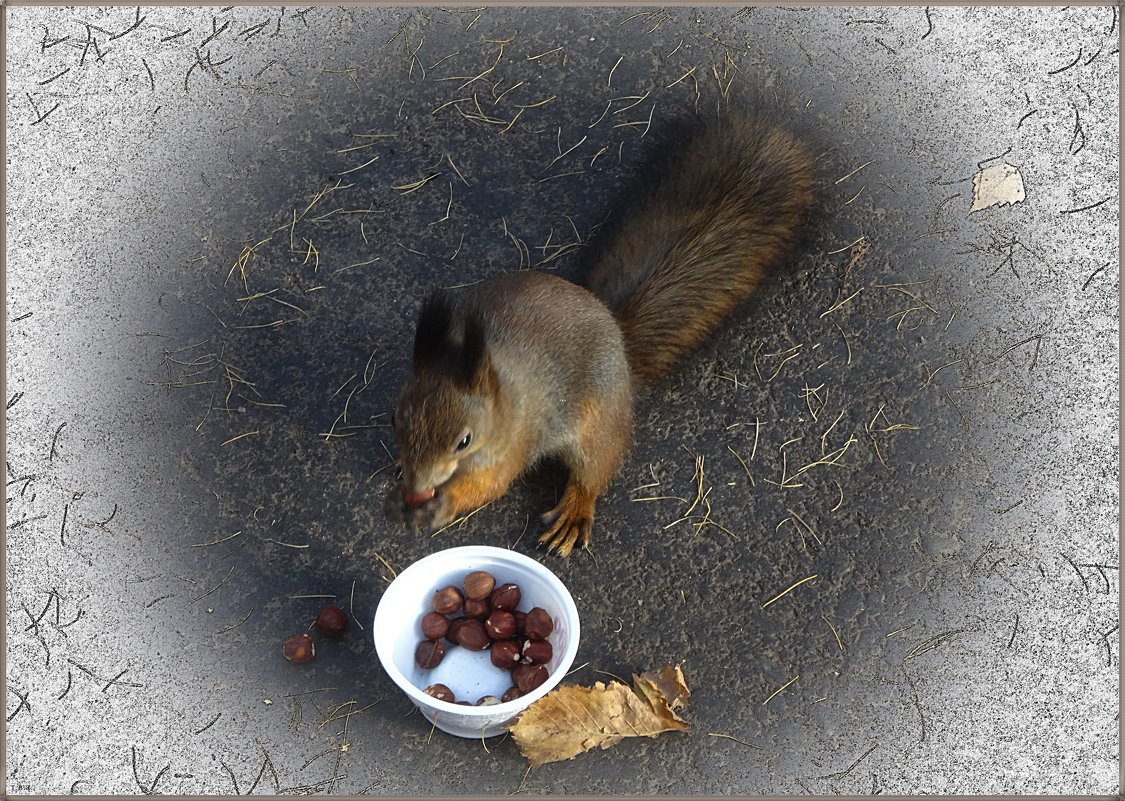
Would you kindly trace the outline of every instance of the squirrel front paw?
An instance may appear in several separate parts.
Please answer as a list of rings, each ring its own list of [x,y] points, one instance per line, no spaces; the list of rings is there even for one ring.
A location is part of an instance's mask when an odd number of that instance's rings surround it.
[[[595,497],[570,485],[559,504],[541,517],[548,528],[538,540],[560,556],[565,557],[576,547],[585,548],[589,542],[594,514]]]
[[[384,500],[384,512],[387,518],[393,523],[400,526],[405,525],[407,508],[403,496],[402,487],[401,483],[395,482],[388,490]]]
[[[387,516],[393,523],[417,530],[438,529],[452,521],[454,516],[444,493],[437,493],[429,500],[420,504],[407,504],[401,483],[396,483],[389,490],[384,503],[384,509]]]

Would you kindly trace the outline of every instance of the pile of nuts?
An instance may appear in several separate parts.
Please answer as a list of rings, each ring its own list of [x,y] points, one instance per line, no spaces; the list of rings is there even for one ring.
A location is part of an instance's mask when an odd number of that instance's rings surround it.
[[[489,650],[491,663],[498,668],[511,672],[513,684],[500,699],[487,695],[477,701],[478,706],[511,701],[537,688],[547,680],[549,674],[546,664],[553,656],[553,647],[547,639],[555,628],[551,617],[543,608],[535,607],[525,613],[518,610],[521,594],[518,584],[508,583],[497,586],[494,577],[486,571],[475,571],[466,575],[461,589],[451,585],[436,591],[432,603],[434,611],[426,613],[420,621],[424,638],[415,650],[415,662],[421,669],[431,669],[440,664],[445,654],[444,641],[474,651]],[[448,687],[442,684],[432,684],[423,691],[439,700],[470,706],[468,701],[458,701]],[[451,617],[462,611],[463,616]]]

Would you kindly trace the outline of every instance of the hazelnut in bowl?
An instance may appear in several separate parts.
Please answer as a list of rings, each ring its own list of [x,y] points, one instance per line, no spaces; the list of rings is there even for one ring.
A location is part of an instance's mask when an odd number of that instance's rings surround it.
[[[375,614],[373,629],[377,656],[387,674],[436,727],[452,735],[475,739],[502,734],[526,707],[551,691],[563,678],[577,654],[580,630],[577,609],[570,592],[550,570],[533,559],[506,549],[487,546],[465,546],[438,551],[404,568],[386,589]]]

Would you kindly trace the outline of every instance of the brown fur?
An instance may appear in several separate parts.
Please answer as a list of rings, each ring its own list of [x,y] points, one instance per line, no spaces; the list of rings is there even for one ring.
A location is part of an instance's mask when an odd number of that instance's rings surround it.
[[[802,144],[786,132],[750,117],[737,117],[703,131],[688,144],[649,197],[642,198],[621,223],[589,272],[587,286],[615,312],[624,334],[633,376],[639,386],[667,372],[683,354],[695,347],[740,302],[750,295],[763,274],[791,245],[812,204],[812,163]]]
[[[621,220],[590,271],[587,290],[552,275],[532,272],[508,273],[449,295],[435,294],[424,307],[416,337],[414,367],[401,392],[394,426],[402,455],[403,481],[387,496],[386,509],[390,518],[409,525],[436,528],[502,495],[518,475],[545,456],[560,457],[571,473],[561,502],[542,517],[549,529],[539,538],[563,557],[589,541],[596,501],[619,468],[632,438],[634,389],[664,373],[752,292],[763,273],[789,249],[812,203],[812,169],[802,144],[778,129],[749,118],[734,118],[707,129],[687,144],[659,183]],[[432,488],[435,497],[418,506],[405,499],[425,496]],[[460,448],[467,431],[472,443]]]
[[[594,516],[595,502],[617,472],[630,445],[632,428],[632,398],[626,403],[604,404],[588,400],[580,404],[575,420],[575,446],[564,451],[561,455],[570,472],[570,479],[560,503],[542,517],[548,528],[539,539],[562,556],[567,556],[574,547],[583,547],[588,544]]]
[[[549,514],[554,524],[549,544],[562,554],[586,542],[594,514],[594,502],[616,472],[629,445],[632,428],[631,380],[620,330],[607,308],[586,289],[549,274],[526,271],[506,274],[427,303],[420,320],[414,367],[402,389],[394,423],[402,457],[403,481],[388,494],[385,509],[392,520],[418,527],[437,528],[503,494],[518,475],[544,457],[557,456],[571,471],[563,503]],[[485,333],[485,348],[479,353],[469,346],[474,325]],[[435,489],[433,500],[412,507],[405,498]],[[467,430],[473,433],[472,443],[462,451],[455,446]]]

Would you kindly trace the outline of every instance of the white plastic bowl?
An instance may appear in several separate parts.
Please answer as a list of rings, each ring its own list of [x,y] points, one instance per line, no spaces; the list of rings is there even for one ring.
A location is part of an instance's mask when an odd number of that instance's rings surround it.
[[[527,556],[505,549],[487,546],[466,546],[435,552],[404,569],[386,589],[376,611],[373,628],[376,653],[386,673],[403,690],[431,723],[449,734],[469,738],[491,737],[502,733],[525,708],[555,687],[567,672],[577,653],[580,629],[577,608],[568,590],[550,570]],[[520,610],[525,612],[538,605],[553,617],[554,630],[550,638],[554,656],[548,664],[549,679],[536,690],[510,702],[481,707],[459,705],[433,698],[422,691],[435,682],[447,685],[458,699],[474,703],[485,694],[499,697],[512,685],[510,673],[491,665],[489,651],[475,652],[446,643],[446,656],[436,668],[424,671],[415,664],[415,649],[422,639],[420,618],[432,609],[432,597],[438,589],[450,585],[460,587],[466,574],[480,569],[492,573],[498,585],[513,582],[521,588]]]

